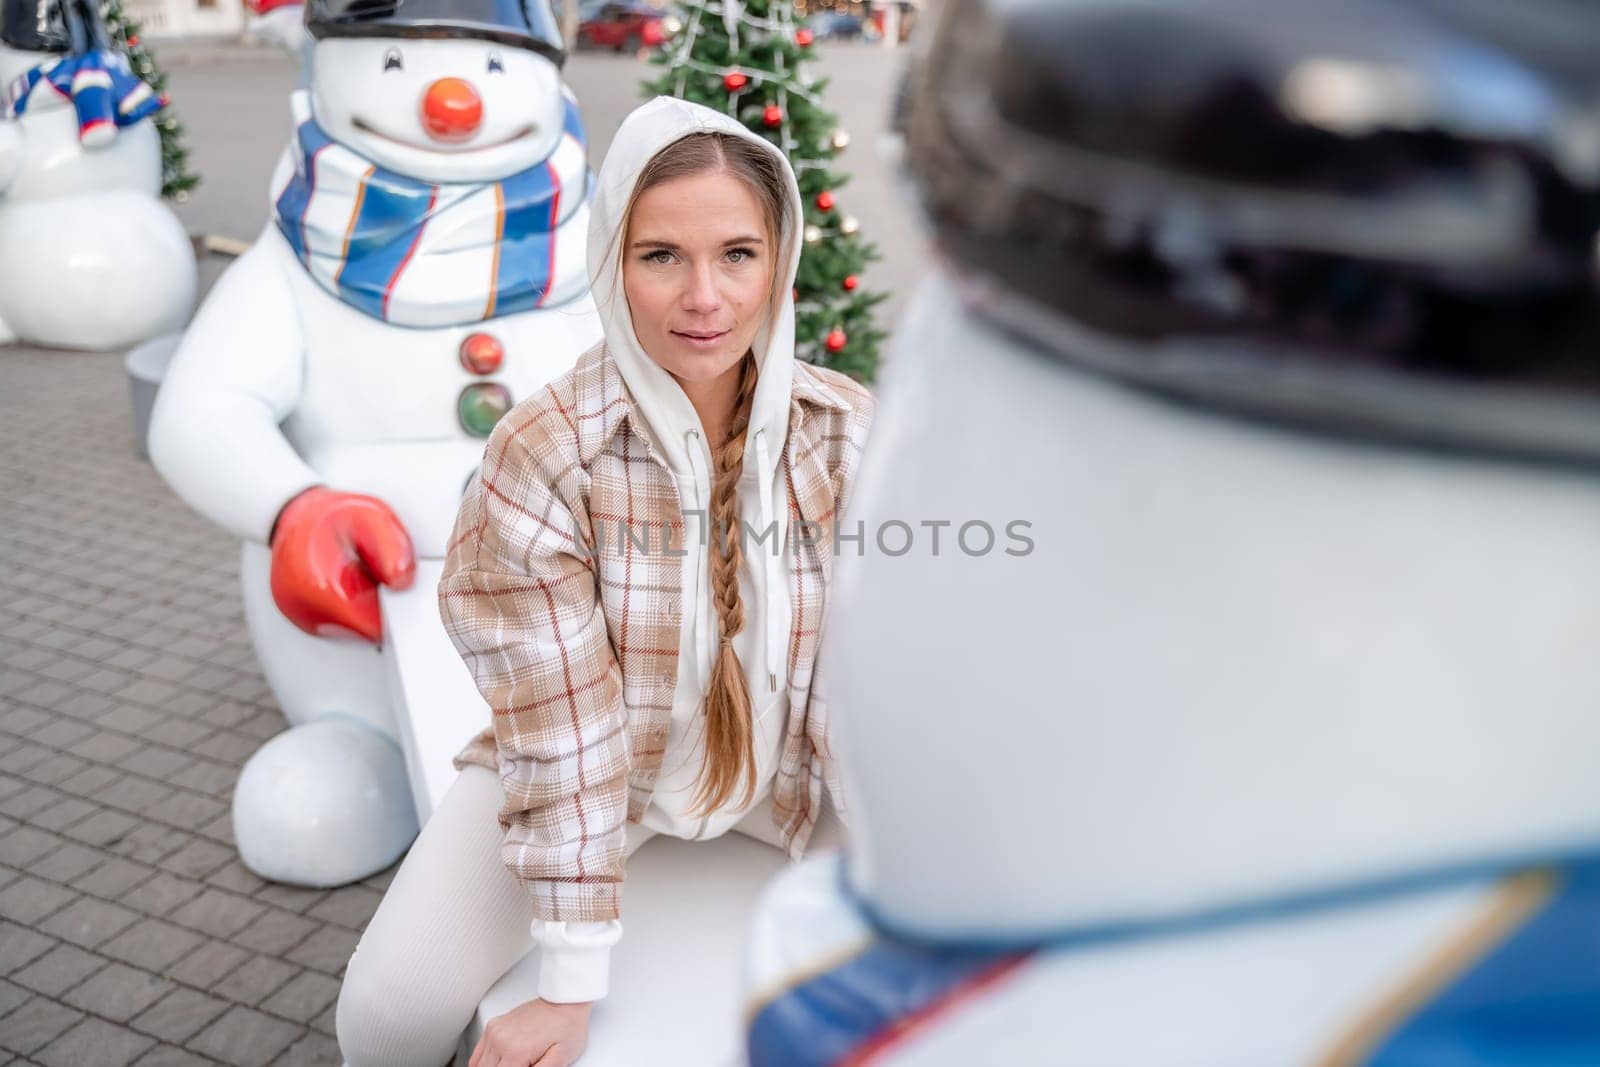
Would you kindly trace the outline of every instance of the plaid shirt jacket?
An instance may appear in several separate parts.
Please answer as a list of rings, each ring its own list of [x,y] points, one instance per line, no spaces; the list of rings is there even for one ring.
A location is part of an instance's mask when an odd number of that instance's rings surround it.
[[[618,917],[624,870],[624,824],[640,821],[653,793],[667,739],[677,675],[684,524],[675,481],[602,341],[579,359],[573,369],[512,409],[496,426],[458,515],[438,593],[445,628],[491,709],[493,722],[455,758],[457,768],[473,762],[498,772],[504,791],[502,858],[531,893],[537,918],[594,922]],[[824,781],[837,809],[844,810],[830,746],[826,686],[816,662],[839,519],[852,492],[876,402],[866,388],[837,372],[796,361],[783,465],[787,482],[792,622],[788,645],[789,715],[773,792],[774,808],[788,853],[799,857],[820,813]]]

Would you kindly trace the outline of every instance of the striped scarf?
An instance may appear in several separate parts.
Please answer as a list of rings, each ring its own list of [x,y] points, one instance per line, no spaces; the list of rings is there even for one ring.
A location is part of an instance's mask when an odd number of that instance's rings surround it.
[[[430,184],[376,166],[348,147],[331,140],[312,117],[308,91],[299,90],[290,97],[298,129],[289,150],[294,168],[274,197],[277,226],[315,281],[343,302],[385,322],[418,328],[457,325],[564,303],[587,289],[585,250],[589,180],[586,140],[573,98],[566,94],[564,133],[551,155],[541,164],[498,182]]]
[[[111,143],[118,128],[131,125],[163,108],[167,100],[134,74],[125,56],[111,49],[93,49],[35,67],[14,79],[5,92],[4,118],[16,118],[30,109],[39,110],[70,103],[77,112],[80,144],[90,149]]]

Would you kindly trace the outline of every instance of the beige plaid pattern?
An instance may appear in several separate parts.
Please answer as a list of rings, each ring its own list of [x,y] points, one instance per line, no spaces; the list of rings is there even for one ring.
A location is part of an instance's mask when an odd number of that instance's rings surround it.
[[[492,712],[492,723],[455,758],[497,770],[504,790],[502,858],[531,893],[536,918],[593,922],[618,917],[624,869],[624,823],[641,819],[653,792],[664,752],[676,682],[681,611],[680,562],[684,524],[674,481],[603,343],[583,355],[572,370],[513,408],[497,425],[457,518],[439,590],[441,619]],[[790,856],[800,856],[821,810],[823,782],[842,810],[829,742],[825,689],[815,663],[832,563],[836,516],[848,504],[875,404],[866,388],[836,372],[797,362],[784,453],[791,528],[793,620],[788,648],[790,713],[774,790],[775,807]]]

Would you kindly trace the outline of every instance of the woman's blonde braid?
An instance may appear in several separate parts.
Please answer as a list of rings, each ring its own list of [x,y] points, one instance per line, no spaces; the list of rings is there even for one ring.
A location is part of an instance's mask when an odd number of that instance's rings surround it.
[[[748,805],[755,788],[752,701],[744,671],[733,646],[733,638],[745,629],[745,615],[738,578],[743,559],[738,486],[742,476],[744,450],[758,375],[753,353],[747,353],[741,367],[739,391],[728,437],[713,453],[715,471],[710,510],[711,536],[710,564],[712,596],[719,624],[720,640],[706,697],[706,751],[695,802],[699,814],[706,814],[727,802],[741,776],[745,792],[741,806]]]

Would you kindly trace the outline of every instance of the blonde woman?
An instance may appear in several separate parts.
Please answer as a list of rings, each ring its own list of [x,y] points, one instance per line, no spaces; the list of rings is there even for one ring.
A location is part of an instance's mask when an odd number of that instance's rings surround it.
[[[625,857],[655,833],[704,840],[737,829],[799,856],[808,844],[841,836],[822,783],[837,803],[825,702],[814,668],[832,565],[832,525],[848,502],[874,408],[870,393],[843,375],[795,361],[793,291],[804,217],[795,175],[779,150],[725,115],[679,100],[658,97],[626,118],[600,170],[588,238],[589,275],[606,337],[567,374],[511,410],[497,426],[459,515],[439,594],[443,621],[493,713],[493,723],[456,759],[462,773],[414,845],[350,962],[338,1009],[339,1042],[350,1064],[444,1063],[486,989],[533,944],[540,946],[539,997],[489,1022],[470,1067],[566,1067],[587,1044],[590,1005],[607,993],[609,952],[620,938]]]

